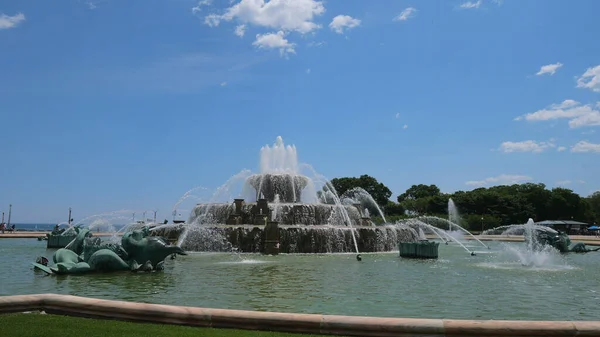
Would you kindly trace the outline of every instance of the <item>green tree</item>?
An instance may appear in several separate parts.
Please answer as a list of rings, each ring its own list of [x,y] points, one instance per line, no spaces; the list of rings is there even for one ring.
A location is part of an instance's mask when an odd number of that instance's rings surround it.
[[[421,184],[417,185],[413,185],[403,193],[397,197],[397,202],[402,202],[408,199],[419,199],[423,198],[436,196],[440,194],[440,189],[435,185],[428,185]]]
[[[335,178],[330,181],[337,192],[338,196],[341,196],[348,191],[354,188],[360,187],[370,194],[376,203],[381,206],[386,206],[392,193],[390,189],[382,183],[379,182],[374,178],[368,175],[362,175],[359,177],[349,177]],[[328,188],[325,186],[324,190]]]
[[[588,211],[586,215],[587,218],[590,223],[600,224],[600,191],[597,191],[592,194],[584,199],[588,206]]]
[[[405,209],[400,203],[396,203],[390,200],[384,208],[384,212],[386,216],[401,216],[405,214]]]

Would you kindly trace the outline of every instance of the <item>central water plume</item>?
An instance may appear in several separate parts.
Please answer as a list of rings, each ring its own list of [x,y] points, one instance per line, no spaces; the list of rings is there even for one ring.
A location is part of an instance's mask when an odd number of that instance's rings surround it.
[[[260,173],[264,174],[269,173],[283,173],[298,174],[299,170],[298,157],[295,145],[285,145],[281,136],[278,136],[273,147],[266,145],[261,148],[260,153]]]

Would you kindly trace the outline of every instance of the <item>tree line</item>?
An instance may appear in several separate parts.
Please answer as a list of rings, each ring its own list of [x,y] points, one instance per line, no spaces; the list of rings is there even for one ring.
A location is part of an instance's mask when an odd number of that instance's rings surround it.
[[[375,202],[383,212],[388,222],[404,218],[423,215],[430,215],[442,217],[447,217],[448,202],[451,197],[460,212],[463,227],[474,230],[488,229],[503,225],[524,224],[530,217],[536,221],[551,220],[572,220],[584,222],[591,224],[600,224],[600,190],[586,197],[582,197],[568,188],[558,187],[547,189],[544,183],[529,183],[476,188],[469,191],[457,191],[453,193],[442,193],[436,185],[429,185],[423,184],[413,185],[397,197],[396,201],[389,200],[393,192],[386,186],[367,174],[359,177],[345,177],[331,179],[331,184],[339,195],[351,193],[359,186],[370,194]],[[375,206],[364,203],[371,215],[377,214]],[[373,218],[377,222],[382,222],[382,219]]]

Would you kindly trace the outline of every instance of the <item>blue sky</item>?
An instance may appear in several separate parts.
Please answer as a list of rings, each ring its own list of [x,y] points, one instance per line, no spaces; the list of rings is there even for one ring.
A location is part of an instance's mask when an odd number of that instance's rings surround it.
[[[593,24],[600,9],[600,1],[588,0],[570,2],[554,0],[409,1],[221,0],[90,1],[76,0],[47,1],[23,0],[0,2],[0,211],[13,204],[13,222],[64,222],[68,207],[73,207],[75,218],[117,210],[158,210],[158,218],[170,218],[171,208],[187,190],[201,185],[212,191],[244,168],[258,170],[260,148],[280,137],[297,147],[300,161],[311,165],[328,178],[371,174],[399,194],[415,183],[437,184],[445,192],[498,184],[529,181],[568,187],[585,196],[600,188],[600,134],[600,47]],[[191,199],[181,204],[182,212],[190,212]]]

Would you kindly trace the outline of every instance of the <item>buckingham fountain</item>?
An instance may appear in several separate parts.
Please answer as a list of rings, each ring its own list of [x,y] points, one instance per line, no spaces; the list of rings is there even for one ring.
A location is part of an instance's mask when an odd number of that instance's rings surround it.
[[[367,191],[354,189],[345,195],[340,196],[330,182],[308,165],[299,163],[295,146],[285,145],[281,137],[277,137],[276,142],[271,146],[263,146],[260,151],[260,172],[254,173],[245,170],[239,173],[215,191],[209,202],[196,204],[186,224],[157,226],[154,230],[155,234],[170,238],[187,251],[217,251],[260,252],[268,254],[287,253],[312,253],[369,252],[398,250],[398,242],[415,242],[425,239],[423,233],[403,224],[391,224],[376,226],[371,220],[368,208],[375,209],[383,215]],[[224,202],[219,202],[217,195],[222,195],[224,191],[231,192],[234,181],[242,181],[242,187],[237,196]]]

